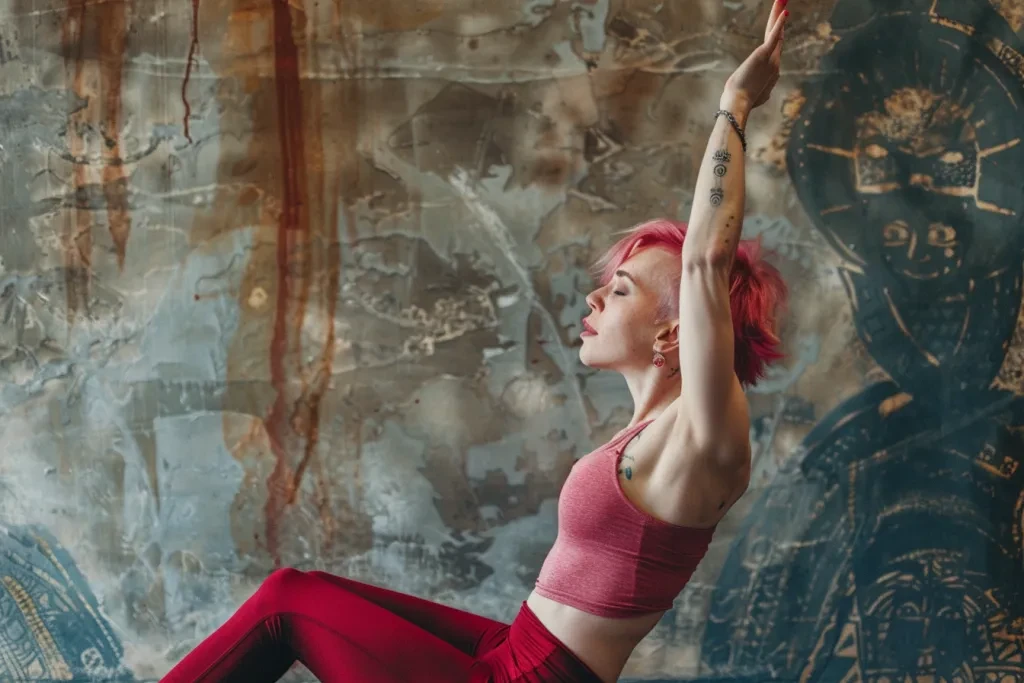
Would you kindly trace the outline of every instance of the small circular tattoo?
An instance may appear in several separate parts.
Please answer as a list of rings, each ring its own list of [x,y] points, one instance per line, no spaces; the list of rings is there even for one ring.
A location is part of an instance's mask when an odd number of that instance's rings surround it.
[[[714,167],[714,174],[718,177],[723,177],[727,171],[726,166],[722,164],[719,164]]]

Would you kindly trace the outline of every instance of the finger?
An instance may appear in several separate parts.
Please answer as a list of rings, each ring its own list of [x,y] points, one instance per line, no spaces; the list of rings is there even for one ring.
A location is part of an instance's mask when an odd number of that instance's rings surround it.
[[[783,30],[789,15],[789,11],[784,11],[773,27],[765,42],[765,46],[769,52],[774,52],[781,44],[782,40]]]
[[[767,41],[774,26],[784,10],[788,0],[775,0],[772,6],[766,26],[765,35],[765,40]]]
[[[785,28],[783,25],[782,35],[775,48],[772,54],[772,59],[775,64],[778,65],[781,63],[781,55],[783,48],[785,40]]]
[[[765,32],[765,41],[770,34],[772,29],[780,16],[788,0],[774,0],[766,23]]]
[[[768,22],[765,26],[765,40],[767,40],[778,21],[782,16],[785,11],[785,7],[789,0],[776,0],[772,3],[771,10],[768,14]]]

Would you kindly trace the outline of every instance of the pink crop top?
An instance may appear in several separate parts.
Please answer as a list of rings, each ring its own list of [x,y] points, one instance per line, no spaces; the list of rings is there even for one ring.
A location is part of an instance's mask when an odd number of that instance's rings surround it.
[[[535,586],[536,592],[544,597],[598,616],[611,617],[629,617],[669,610],[706,552],[714,532],[714,527],[706,529],[679,526],[659,520],[640,510],[627,498],[620,485],[617,469],[623,451],[631,439],[648,425],[649,421],[635,426],[576,462],[564,484],[559,498],[557,538],[542,567]]]

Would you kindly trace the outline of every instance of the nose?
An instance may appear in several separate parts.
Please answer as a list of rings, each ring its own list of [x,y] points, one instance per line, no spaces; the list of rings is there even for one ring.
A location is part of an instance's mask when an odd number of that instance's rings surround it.
[[[594,311],[600,311],[602,301],[599,295],[600,289],[593,291],[586,296],[585,300],[589,308]]]
[[[917,232],[912,232],[908,243],[907,254],[908,260],[912,262],[926,262],[930,260],[930,256],[922,250],[919,242],[919,238]]]

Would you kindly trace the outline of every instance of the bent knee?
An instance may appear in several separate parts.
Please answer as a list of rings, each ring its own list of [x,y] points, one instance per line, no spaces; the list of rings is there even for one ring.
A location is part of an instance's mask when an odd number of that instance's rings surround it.
[[[262,582],[257,592],[263,602],[277,605],[289,598],[293,599],[299,594],[304,591],[309,584],[311,579],[305,572],[292,568],[282,568],[274,571]]]

